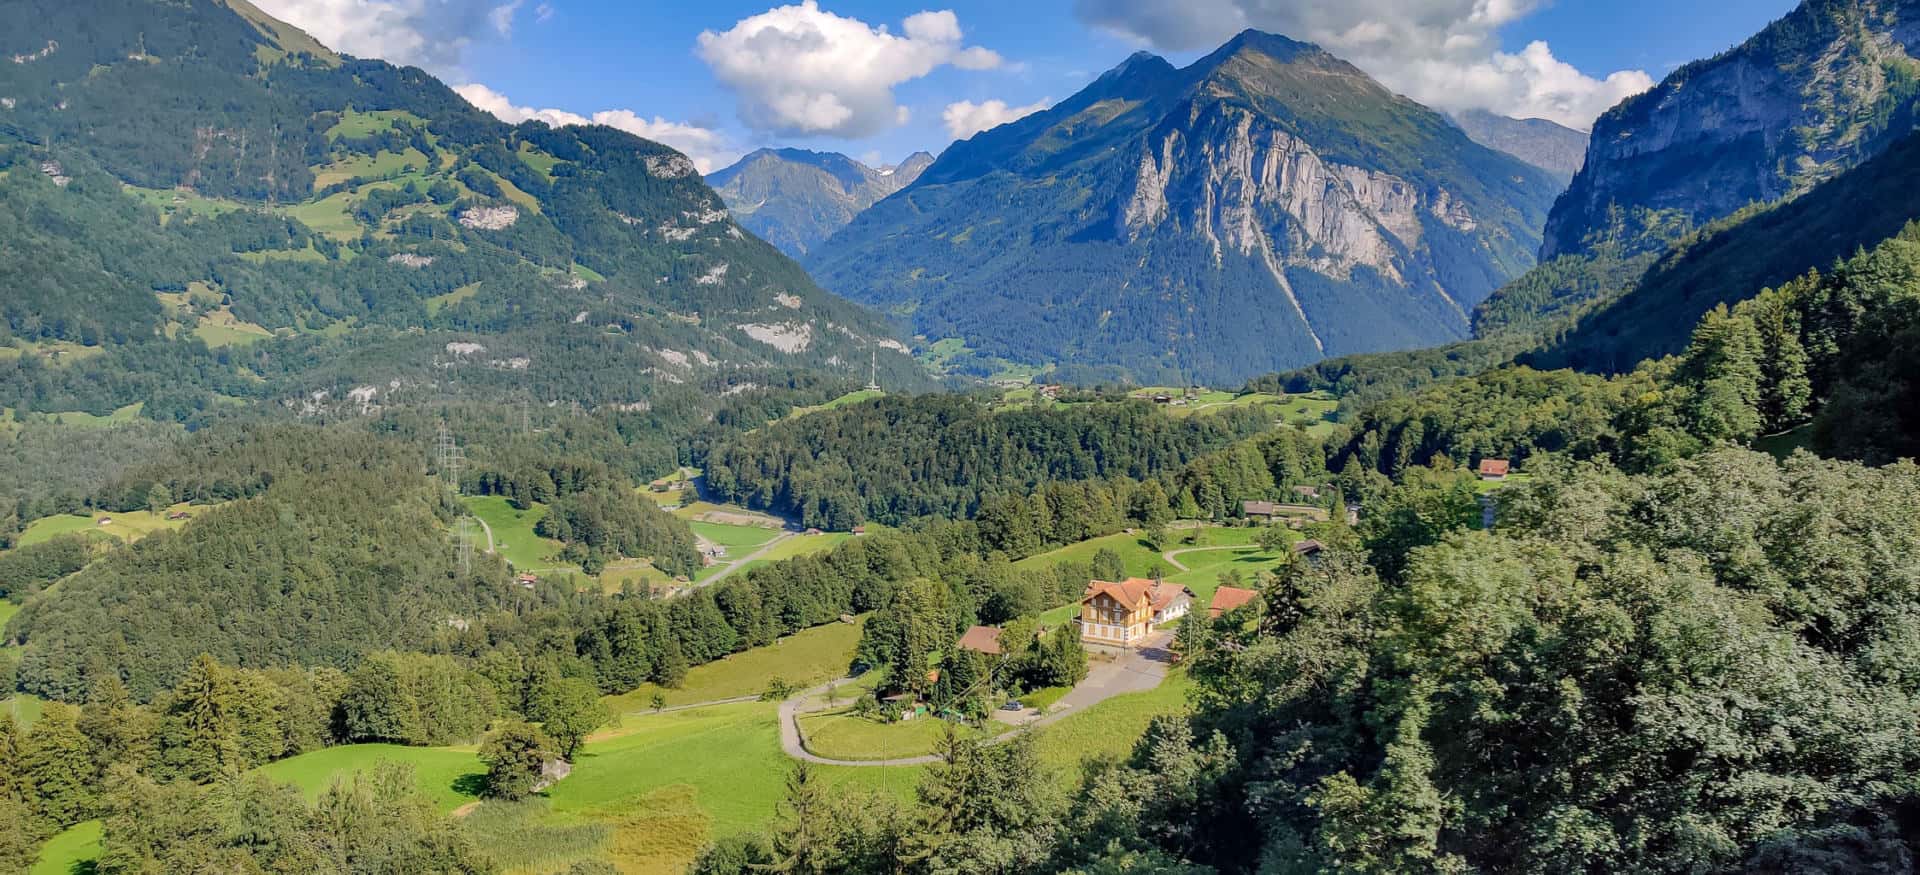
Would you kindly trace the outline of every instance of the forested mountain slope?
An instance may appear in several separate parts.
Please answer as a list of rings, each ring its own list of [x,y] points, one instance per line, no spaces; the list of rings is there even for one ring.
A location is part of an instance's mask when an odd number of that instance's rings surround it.
[[[841,154],[792,149],[760,149],[731,166],[707,176],[706,180],[725,201],[737,222],[796,259],[805,256],[874,203],[912,183],[935,159],[925,152],[917,152],[895,167],[874,168]]]
[[[1546,173],[1475,143],[1443,116],[1391,93],[1351,66],[1310,45],[1250,31],[1185,70],[1150,55],[1138,55],[1055,107],[955,144],[912,186],[869,209],[807,260],[822,285],[893,314],[930,339],[958,337],[980,355],[1032,363],[1067,363],[1087,374],[1126,372],[1138,377],[1224,381],[1349,353],[1430,345],[1466,336],[1468,312],[1497,287],[1531,266],[1537,231],[1556,186]]]
[[[1682,66],[1651,91],[1622,102],[1596,121],[1584,168],[1555,205],[1546,228],[1542,260],[1657,229],[1664,238],[1729,215],[1745,206],[1794,196],[1872,157],[1915,127],[1914,97],[1920,90],[1919,4],[1906,0],[1807,0],[1740,46],[1718,56]]]
[[[1564,187],[1581,168],[1588,145],[1588,134],[1539,118],[1517,119],[1482,110],[1470,110],[1451,114],[1450,118],[1477,143],[1513,156],[1550,173]]]
[[[370,405],[457,390],[591,404],[642,403],[663,386],[691,386],[713,394],[746,383],[784,382],[795,368],[862,377],[871,351],[898,383],[918,373],[881,321],[817,288],[797,265],[737,225],[681,154],[607,127],[505,126],[419,70],[337,56],[243,3],[122,0],[82,5],[26,0],[0,10],[0,82],[0,228],[9,242],[0,269],[9,286],[0,339],[17,352],[0,360],[0,403],[24,410],[84,409],[99,413],[136,401],[152,401],[148,415],[180,418],[233,398]]]

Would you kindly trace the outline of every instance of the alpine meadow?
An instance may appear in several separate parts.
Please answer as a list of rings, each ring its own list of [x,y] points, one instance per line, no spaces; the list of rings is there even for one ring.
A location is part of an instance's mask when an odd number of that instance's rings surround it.
[[[1302,873],[1901,873],[1920,865],[1920,200],[1920,0],[1729,0],[1710,9],[1561,3],[1099,0],[1052,4],[814,0],[639,5],[596,0],[0,0],[0,674],[0,873],[470,875],[1270,875]]]

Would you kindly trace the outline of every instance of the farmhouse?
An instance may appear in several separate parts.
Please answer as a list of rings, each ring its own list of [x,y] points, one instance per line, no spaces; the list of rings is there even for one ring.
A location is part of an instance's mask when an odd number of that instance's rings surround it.
[[[957,645],[958,649],[971,651],[991,656],[998,656],[1003,654],[1000,638],[1002,630],[997,627],[976,625],[971,627],[962,635]]]
[[[517,576],[516,581],[521,587],[528,589],[534,589],[538,581],[538,577],[531,573],[522,573]]]
[[[1506,480],[1510,473],[1510,461],[1503,459],[1484,459],[1478,467],[1478,475],[1482,481],[1496,482]]]
[[[1220,586],[1215,592],[1209,606],[1209,618],[1217,618],[1247,604],[1259,596],[1255,590],[1225,586]]]
[[[1263,523],[1271,521],[1278,511],[1278,506],[1275,502],[1267,501],[1242,501],[1242,514],[1245,518]]]
[[[1084,644],[1126,647],[1141,647],[1155,632],[1185,616],[1191,609],[1193,594],[1183,586],[1138,578],[1117,582],[1091,580],[1082,601],[1079,621],[1081,639]]]

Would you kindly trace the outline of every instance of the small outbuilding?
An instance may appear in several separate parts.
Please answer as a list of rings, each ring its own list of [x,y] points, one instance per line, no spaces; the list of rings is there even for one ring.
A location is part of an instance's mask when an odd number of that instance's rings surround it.
[[[1478,469],[1478,475],[1482,481],[1496,482],[1506,480],[1511,472],[1511,465],[1508,459],[1485,459],[1480,462]]]

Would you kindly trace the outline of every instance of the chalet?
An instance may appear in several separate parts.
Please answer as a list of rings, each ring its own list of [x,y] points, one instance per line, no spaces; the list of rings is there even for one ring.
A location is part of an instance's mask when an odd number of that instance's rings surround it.
[[[1057,400],[1062,393],[1063,387],[1059,384],[1046,384],[1039,387],[1038,392],[1039,396],[1046,399]]]
[[[97,525],[103,526],[110,525],[113,521],[111,517],[105,516],[101,516],[96,521]]]
[[[804,530],[804,534],[809,535],[818,535],[823,534],[822,530],[816,527],[809,527]]]
[[[1155,404],[1166,405],[1172,403],[1173,398],[1170,394],[1162,393],[1152,395],[1152,400]]]
[[[1296,542],[1292,547],[1292,552],[1297,556],[1312,562],[1317,562],[1325,547],[1319,540],[1309,539]]]
[[[1117,582],[1092,580],[1082,600],[1079,620],[1081,639],[1086,644],[1126,647],[1140,647],[1159,630],[1185,616],[1191,608],[1193,594],[1183,586],[1138,578]]]
[[[517,576],[516,580],[519,585],[526,589],[534,589],[539,579],[536,575],[530,573],[522,573]]]
[[[1503,459],[1484,459],[1478,467],[1478,475],[1482,481],[1497,482],[1506,480],[1510,473],[1510,461]]]
[[[1225,586],[1220,586],[1215,592],[1209,606],[1209,618],[1217,618],[1249,603],[1258,597],[1258,592],[1254,590]]]
[[[182,521],[192,519],[192,514],[185,511],[175,511],[167,514],[166,519],[170,521]]]
[[[999,656],[1004,653],[1000,641],[1002,629],[995,627],[976,625],[969,628],[961,637],[957,645],[958,649],[971,651],[991,656]]]
[[[851,530],[852,534],[858,536],[867,534],[867,529],[865,525],[856,525]]]
[[[1242,515],[1247,519],[1263,523],[1268,522],[1278,513],[1279,507],[1275,502],[1267,501],[1242,501]]]

